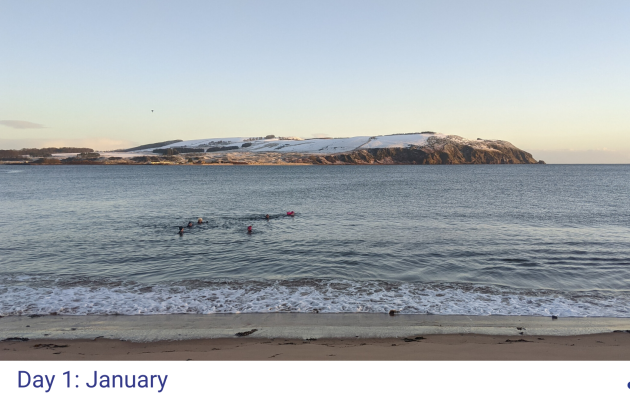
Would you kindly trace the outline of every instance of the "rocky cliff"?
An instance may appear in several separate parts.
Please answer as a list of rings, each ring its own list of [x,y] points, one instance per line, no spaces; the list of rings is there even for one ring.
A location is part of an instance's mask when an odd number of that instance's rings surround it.
[[[319,164],[420,164],[426,165],[435,164],[533,164],[540,163],[544,165],[544,161],[536,161],[531,154],[516,147],[507,141],[497,140],[487,140],[479,139],[475,141],[465,139],[458,136],[449,135],[442,137],[430,137],[425,145],[400,148],[379,148],[361,149],[349,152],[326,155],[312,155],[296,159],[295,162]]]

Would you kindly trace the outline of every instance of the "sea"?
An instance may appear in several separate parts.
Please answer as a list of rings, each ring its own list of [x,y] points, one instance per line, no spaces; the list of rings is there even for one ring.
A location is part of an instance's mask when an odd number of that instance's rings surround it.
[[[32,166],[0,165],[0,315],[116,315],[250,313],[385,313],[451,315],[518,315],[576,317],[630,317],[630,165],[267,166]]]

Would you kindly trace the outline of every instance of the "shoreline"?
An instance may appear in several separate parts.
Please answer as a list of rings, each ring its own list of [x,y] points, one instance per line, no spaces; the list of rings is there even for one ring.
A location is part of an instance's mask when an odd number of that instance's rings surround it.
[[[239,332],[250,338],[267,339],[281,338],[288,339],[333,339],[356,338],[372,339],[397,338],[411,336],[466,334],[512,336],[526,338],[532,336],[569,336],[611,333],[617,331],[630,331],[630,318],[587,317],[583,318],[560,318],[525,316],[455,316],[406,314],[392,316],[385,314],[359,313],[337,314],[287,313],[257,313],[253,314],[191,314],[87,316],[11,316],[0,318],[0,340],[8,338],[22,338],[30,340],[90,340],[101,338],[144,343],[173,340],[220,339],[236,338]]]
[[[239,162],[231,163],[169,163],[165,162],[145,163],[66,163],[56,163],[46,164],[44,163],[0,162],[0,165],[41,166],[92,166],[96,165],[101,166],[201,166],[292,166],[436,166],[449,166],[482,165],[548,165],[546,164],[533,163],[527,164],[493,164],[469,163],[447,164],[424,164],[402,163],[332,163],[328,164],[308,163],[244,163]],[[626,164],[565,164],[568,165],[628,165]]]
[[[10,316],[0,318],[0,361],[34,360],[151,361],[243,361],[284,360],[317,361],[348,360],[363,361],[448,360],[630,360],[630,318],[561,318],[522,316],[447,316],[433,315],[333,314],[268,313],[264,314],[185,314],[130,316]]]
[[[433,335],[399,338],[312,339],[308,340],[283,339],[239,338],[205,339],[140,343],[108,339],[96,339],[17,341],[4,341],[0,343],[0,361],[255,361],[503,361],[581,361],[630,360],[630,334],[624,332],[574,336],[539,336],[520,338],[510,336],[469,334],[449,335]]]

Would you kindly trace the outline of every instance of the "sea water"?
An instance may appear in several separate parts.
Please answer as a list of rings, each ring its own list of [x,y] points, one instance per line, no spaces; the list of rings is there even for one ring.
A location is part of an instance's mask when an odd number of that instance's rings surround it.
[[[302,312],[337,313],[346,312],[383,313],[398,309],[402,314],[537,315],[630,317],[630,166],[570,165],[360,166],[20,166],[0,165],[0,315],[73,315]],[[180,237],[177,227],[194,222]]]

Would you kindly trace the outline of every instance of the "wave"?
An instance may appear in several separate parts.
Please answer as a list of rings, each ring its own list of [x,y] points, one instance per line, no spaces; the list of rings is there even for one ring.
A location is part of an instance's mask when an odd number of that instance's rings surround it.
[[[265,281],[223,281],[195,280],[153,285],[127,281],[81,279],[46,279],[23,276],[0,278],[0,315],[135,315],[192,313],[197,314],[230,313],[310,312],[331,313],[385,313],[397,309],[403,314],[476,315],[526,315],[574,317],[627,317],[630,312],[630,292],[565,292],[550,290],[530,290],[468,284],[426,283],[396,283],[377,281],[322,280],[310,279]]]

